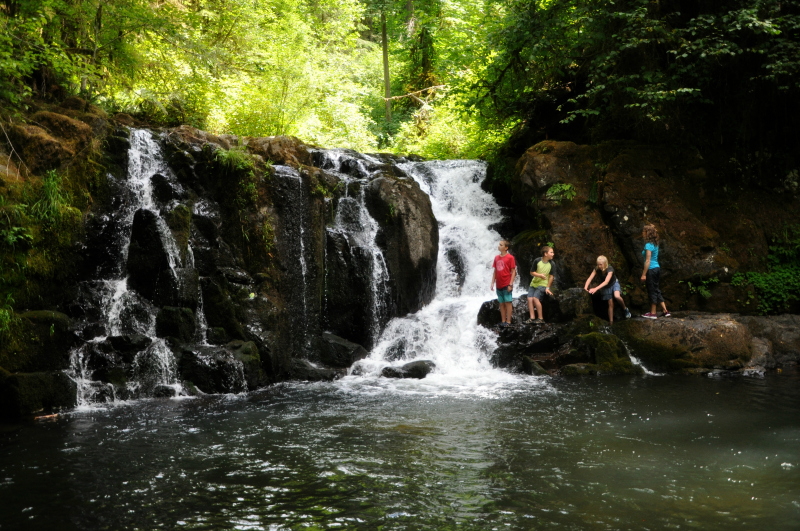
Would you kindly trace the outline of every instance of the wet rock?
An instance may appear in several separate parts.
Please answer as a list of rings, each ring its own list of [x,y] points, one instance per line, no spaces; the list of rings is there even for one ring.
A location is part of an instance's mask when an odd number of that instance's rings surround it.
[[[206,338],[208,343],[215,345],[222,345],[227,344],[230,340],[224,328],[220,327],[209,328],[206,332]]]
[[[120,354],[126,363],[131,363],[136,353],[146,349],[152,343],[152,339],[142,334],[129,334],[118,336],[110,336],[107,340],[113,349]]]
[[[577,376],[596,375],[598,371],[596,364],[579,363],[577,364],[570,364],[562,367],[560,372],[562,376]]]
[[[549,376],[549,374],[539,363],[528,356],[522,356],[522,372],[526,374],[532,375],[543,376]]]
[[[316,381],[331,381],[341,376],[341,373],[332,369],[317,368],[307,360],[299,359],[292,359],[290,368],[287,375],[289,379],[294,380],[315,382]]]
[[[381,225],[377,239],[383,252],[392,285],[392,300],[395,308],[394,315],[401,316],[417,311],[432,300],[435,292],[436,268],[439,240],[438,225],[432,211],[430,200],[415,181],[382,177],[371,181],[366,192],[366,203],[371,215]]]
[[[347,368],[357,361],[366,358],[368,353],[362,346],[330,333],[324,331],[323,336],[323,349],[320,355],[320,361],[325,364],[332,367]]]
[[[226,345],[227,350],[232,353],[235,359],[242,363],[245,378],[248,390],[253,390],[266,383],[266,375],[262,374],[262,368],[259,350],[254,342],[248,341],[235,340],[230,342]]]
[[[69,366],[69,350],[81,341],[73,329],[71,320],[64,313],[41,310],[25,312],[18,314],[22,328],[21,337],[25,339],[15,350],[5,349],[0,352],[0,366],[14,372],[35,372],[61,370]]]
[[[559,348],[559,328],[553,325],[536,323],[532,325],[518,324],[499,329],[498,346],[489,358],[493,366],[518,372],[523,370],[523,357],[538,354],[553,353]]]
[[[169,254],[163,241],[156,214],[148,210],[140,209],[134,215],[127,263],[128,279],[128,286],[137,291],[149,300],[155,302],[157,298],[164,297],[169,298],[170,293],[163,293],[164,288],[159,285],[159,280],[169,282],[171,274],[170,269]]]
[[[611,374],[643,374],[643,368],[632,363],[621,340],[614,335],[595,332],[578,336],[573,343],[573,349],[586,351],[596,366],[592,369],[598,374],[606,375]]]
[[[774,360],[774,366],[792,366],[800,363],[800,315],[792,315],[787,314],[767,317],[759,316],[733,316],[736,321],[745,325],[753,336],[766,340],[771,347],[771,356]],[[769,360],[770,354],[765,352],[766,359]],[[770,366],[773,362],[765,361],[766,365]]]
[[[196,346],[192,348],[186,348],[181,351],[178,366],[180,377],[194,385],[198,389],[205,393],[239,393],[246,390],[246,383],[243,362],[235,358],[233,354],[224,348]]]
[[[398,378],[402,379],[406,378],[421,379],[425,378],[430,372],[434,370],[436,366],[432,361],[426,360],[417,360],[405,364],[399,367],[386,367],[381,371],[381,376],[388,378]]]
[[[712,367],[725,364],[734,360],[749,361],[751,354],[751,335],[747,327],[735,321],[728,314],[715,314],[701,315],[694,314],[681,318],[664,318],[653,321],[642,319],[626,320],[616,324],[614,330],[627,344],[634,354],[649,370],[666,371],[697,367]]]
[[[219,282],[211,278],[202,278],[201,283],[203,296],[205,316],[209,327],[219,327],[224,329],[229,337],[235,339],[245,339],[244,331],[241,324],[236,316],[236,309],[227,291],[223,288]]]
[[[245,271],[243,269],[231,267],[219,267],[218,271],[227,281],[235,284],[248,285],[253,285],[253,278]]]
[[[323,313],[326,327],[337,335],[361,344],[369,344],[372,315],[372,310],[370,302],[372,259],[363,249],[351,245],[346,236],[340,232],[327,231],[325,262],[326,269],[325,294],[325,309]]]
[[[445,253],[446,258],[456,275],[457,281],[457,285],[459,288],[463,287],[466,271],[463,257],[461,255],[458,249],[450,248]]]
[[[191,222],[191,211],[186,205],[178,205],[165,215],[166,223],[170,229],[180,255],[181,265],[188,265],[187,261],[188,245],[190,236]]]
[[[166,204],[173,200],[181,199],[183,195],[178,185],[169,180],[167,177],[161,174],[154,174],[151,178],[151,182],[153,190],[153,195],[156,200],[162,204]]]
[[[775,368],[777,364],[774,358],[772,344],[768,339],[754,337],[751,341],[751,358],[747,364],[746,368],[764,368],[771,369]]]
[[[156,398],[175,398],[178,394],[177,390],[172,386],[166,385],[157,385],[152,392],[152,396]]]
[[[592,299],[590,294],[580,287],[577,287],[557,292],[557,301],[561,319],[565,321],[572,320],[580,316],[592,313]]]
[[[128,133],[121,130],[119,130],[105,137],[104,142],[104,152],[109,158],[113,162],[123,167],[127,167],[128,161],[128,152],[131,146]]]
[[[156,333],[158,337],[173,337],[183,341],[189,341],[193,338],[195,331],[195,316],[191,309],[187,308],[169,307],[164,307],[158,313],[156,319]]]
[[[0,415],[9,420],[19,420],[34,414],[46,414],[63,409],[75,407],[77,403],[77,386],[63,371],[55,371],[11,374],[0,367]]]

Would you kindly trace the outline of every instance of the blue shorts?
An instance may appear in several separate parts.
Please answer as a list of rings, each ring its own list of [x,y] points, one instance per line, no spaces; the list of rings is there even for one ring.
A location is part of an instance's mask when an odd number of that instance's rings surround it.
[[[547,287],[543,287],[529,287],[527,295],[528,298],[536,298],[540,300],[545,296]]]
[[[621,288],[618,280],[611,286],[607,286],[600,290],[600,298],[605,301],[610,300],[614,297],[614,291],[620,291],[621,293]]]
[[[508,286],[501,289],[496,289],[497,296],[500,303],[509,303],[513,301],[512,291],[508,290]]]

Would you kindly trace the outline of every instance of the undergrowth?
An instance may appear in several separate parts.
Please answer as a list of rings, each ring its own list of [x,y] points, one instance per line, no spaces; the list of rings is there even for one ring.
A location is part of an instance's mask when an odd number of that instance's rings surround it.
[[[758,294],[759,305],[758,312],[765,315],[791,311],[800,300],[800,225],[786,225],[781,232],[772,238],[767,259],[768,268],[766,272],[747,272],[734,275],[731,285],[741,287],[752,286]]]

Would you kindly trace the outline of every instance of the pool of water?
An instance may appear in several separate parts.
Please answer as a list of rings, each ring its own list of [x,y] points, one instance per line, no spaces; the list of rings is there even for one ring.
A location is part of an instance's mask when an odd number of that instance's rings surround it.
[[[799,529],[800,521],[800,375],[785,372],[762,379],[719,379],[676,377],[553,379],[530,377],[511,379],[470,393],[425,386],[424,381],[398,382],[350,377],[334,384],[284,385],[247,395],[137,401],[112,407],[71,412],[54,421],[2,427],[0,437],[0,529],[378,529],[752,529]]]

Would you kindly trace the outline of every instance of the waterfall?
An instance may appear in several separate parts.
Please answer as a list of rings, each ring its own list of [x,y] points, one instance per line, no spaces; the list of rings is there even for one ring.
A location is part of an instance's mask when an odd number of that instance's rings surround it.
[[[119,214],[119,233],[114,235],[123,242],[120,254],[116,257],[113,277],[86,283],[88,289],[99,293],[102,329],[70,353],[70,368],[68,373],[76,382],[78,390],[78,405],[84,406],[93,402],[112,401],[116,399],[146,395],[158,386],[170,386],[179,389],[174,356],[163,339],[156,337],[156,308],[138,293],[128,289],[128,279],[125,269],[128,258],[134,217],[137,211],[144,210],[155,213],[158,235],[167,254],[169,269],[174,280],[178,281],[177,270],[182,264],[178,247],[154,200],[151,178],[156,174],[172,177],[159,144],[149,130],[131,130],[131,145],[128,154],[127,178],[121,184],[123,199]],[[151,343],[137,353],[131,363],[133,373],[127,383],[124,397],[119,397],[113,385],[93,380],[93,372],[89,366],[89,358],[107,355],[102,348],[109,338],[137,334],[151,339]]]
[[[492,265],[500,235],[490,227],[502,220],[501,210],[491,195],[482,190],[480,185],[485,176],[486,164],[478,161],[403,162],[399,167],[417,181],[430,198],[439,227],[440,241],[437,268],[437,285],[434,301],[414,314],[390,320],[368,358],[358,363],[360,378],[346,377],[341,385],[358,385],[357,380],[383,381],[385,385],[413,385],[413,383],[391,383],[387,379],[374,380],[387,365],[401,365],[415,359],[432,360],[436,365],[435,371],[426,378],[423,385],[468,388],[479,391],[520,378],[492,367],[488,359],[496,345],[494,332],[477,325],[477,315],[482,303],[495,296],[490,289]]]

